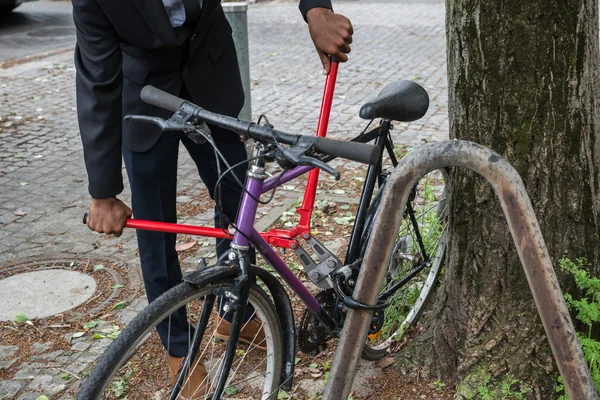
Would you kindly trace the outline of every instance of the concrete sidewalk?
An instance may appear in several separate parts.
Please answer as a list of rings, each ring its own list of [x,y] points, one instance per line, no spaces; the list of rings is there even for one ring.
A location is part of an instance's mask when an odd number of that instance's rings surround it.
[[[127,282],[126,305],[116,313],[123,324],[129,321],[144,304],[140,280],[135,233],[129,230],[119,238],[104,237],[90,232],[80,221],[90,202],[75,111],[73,52],[68,52],[0,71],[0,233],[0,279],[8,277],[10,271],[23,264],[44,264],[49,259],[74,260],[78,263],[112,262]],[[428,90],[431,104],[427,115],[415,124],[397,124],[393,134],[395,143],[401,146],[417,146],[423,142],[447,139],[448,133],[445,50],[444,3],[422,3],[402,4],[387,2],[342,2],[336,4],[336,11],[352,19],[355,31],[349,63],[341,65],[328,135],[334,138],[349,138],[359,133],[367,125],[358,116],[358,111],[365,100],[376,95],[387,83],[402,79],[416,80]],[[294,133],[314,134],[324,79],[321,74],[321,65],[296,4],[287,2],[271,2],[252,5],[248,12],[252,86],[252,105],[255,121],[260,112],[266,114],[277,129]],[[58,370],[44,370],[43,379],[35,381],[27,374],[38,365],[29,363],[13,374],[9,364],[18,350],[0,345],[0,398],[33,399],[42,394],[70,399],[73,394],[63,394],[70,384],[61,381]],[[181,222],[212,225],[212,211],[203,186],[187,153],[182,149],[178,184],[179,202],[183,209]],[[74,340],[70,356],[53,355],[52,362],[62,361],[60,369],[84,371],[111,340],[93,342]],[[292,206],[302,187],[276,197],[275,202],[263,210],[263,227],[270,225],[281,213]],[[193,268],[199,257],[210,254],[210,247],[197,246],[186,254],[186,267]],[[128,203],[130,194],[127,189],[121,197]],[[359,193],[345,193],[344,198],[357,197]]]

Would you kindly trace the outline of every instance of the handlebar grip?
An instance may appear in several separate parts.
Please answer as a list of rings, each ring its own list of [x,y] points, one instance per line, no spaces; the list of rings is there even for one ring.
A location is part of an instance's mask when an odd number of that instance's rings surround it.
[[[87,223],[88,213],[86,213],[88,212],[84,213],[83,218],[83,224],[86,225],[87,225]]]
[[[380,150],[378,146],[356,142],[336,140],[321,137],[317,137],[315,141],[315,148],[318,152],[355,161],[366,164],[376,164],[380,157]]]
[[[178,111],[181,106],[185,101],[185,100],[149,85],[147,85],[142,89],[140,97],[145,103],[149,104],[165,109],[169,111],[174,112]]]

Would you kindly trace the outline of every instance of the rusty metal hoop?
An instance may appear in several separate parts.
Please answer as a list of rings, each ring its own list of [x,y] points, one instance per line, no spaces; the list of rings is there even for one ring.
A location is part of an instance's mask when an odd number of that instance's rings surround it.
[[[498,154],[487,147],[467,141],[454,140],[425,145],[406,155],[388,178],[379,209],[375,218],[373,233],[370,238],[354,293],[355,300],[368,305],[376,304],[377,297],[385,276],[391,254],[392,246],[385,246],[399,229],[404,209],[411,189],[421,177],[434,170],[449,167],[465,167],[481,175],[489,181],[499,199],[514,241],[555,359],[570,399],[575,400],[599,399],[578,340],[531,203],[522,181],[516,170]],[[368,324],[372,317],[372,311],[350,310],[347,316],[324,394],[325,399],[344,399],[348,398],[368,331]]]

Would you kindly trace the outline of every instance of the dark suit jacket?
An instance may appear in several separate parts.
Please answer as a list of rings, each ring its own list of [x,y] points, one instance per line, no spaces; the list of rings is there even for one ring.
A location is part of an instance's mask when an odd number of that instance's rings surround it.
[[[139,98],[142,87],[149,84],[176,95],[180,94],[183,84],[195,103],[211,111],[236,117],[243,106],[244,97],[236,54],[231,34],[231,28],[225,17],[219,0],[205,0],[200,18],[195,27],[177,31],[172,28],[161,0],[72,0],[77,39],[75,54],[78,117],[91,196],[95,198],[113,197],[123,190],[121,170],[121,146],[140,152],[147,151],[155,145],[162,132],[152,125],[130,122],[122,123],[122,118],[128,114],[151,115],[168,118],[171,113],[143,103]],[[301,0],[300,9],[304,17],[307,11],[314,7],[332,8],[330,0]],[[223,141],[236,140],[235,136],[222,135],[214,139]]]

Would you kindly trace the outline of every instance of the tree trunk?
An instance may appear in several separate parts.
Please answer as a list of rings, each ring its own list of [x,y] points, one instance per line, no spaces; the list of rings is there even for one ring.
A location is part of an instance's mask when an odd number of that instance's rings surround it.
[[[599,68],[598,37],[598,0],[547,0],[513,1],[447,0],[447,29],[450,132],[452,138],[473,141],[490,147],[505,157],[520,173],[530,196],[554,265],[562,258],[586,258],[598,273],[600,262],[600,139],[597,79]],[[449,378],[457,382],[456,398],[465,398],[485,385],[486,375],[498,383],[509,373],[534,389],[534,398],[553,399],[557,371],[521,265],[501,209],[489,183],[471,173],[457,171],[453,176],[450,229],[451,238],[443,283],[422,334],[400,356],[400,365],[418,367],[431,376]],[[563,290],[572,290],[570,281],[558,272]]]

